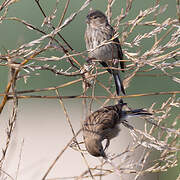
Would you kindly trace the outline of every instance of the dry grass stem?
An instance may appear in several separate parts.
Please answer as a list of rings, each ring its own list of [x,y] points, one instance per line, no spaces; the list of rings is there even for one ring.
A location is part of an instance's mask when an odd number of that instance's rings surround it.
[[[72,44],[64,34],[65,27],[71,28],[74,21],[79,19],[82,12],[88,12],[92,0],[83,1],[81,6],[72,11],[71,7],[72,1],[68,0],[64,1],[64,6],[61,0],[55,0],[54,6],[47,12],[44,7],[43,1],[38,0],[34,0],[34,4],[38,9],[42,20],[41,24],[36,25],[25,19],[10,16],[9,9],[17,7],[21,2],[16,0],[4,0],[0,5],[0,24],[15,22],[21,24],[21,28],[26,28],[33,33],[37,33],[35,38],[22,44],[14,49],[9,49],[5,52],[0,54],[0,68],[3,70],[8,69],[8,74],[4,74],[4,78],[9,77],[4,89],[0,93],[0,116],[5,110],[5,106],[9,105],[10,113],[6,122],[9,122],[4,130],[6,137],[1,139],[2,143],[0,158],[0,179],[5,179],[18,180],[20,173],[24,143],[23,139],[19,155],[19,159],[15,175],[12,175],[4,170],[5,164],[8,157],[8,151],[11,145],[14,129],[18,120],[19,106],[21,99],[28,102],[29,99],[56,99],[64,113],[67,122],[62,122],[67,124],[71,131],[70,139],[55,158],[53,162],[49,162],[49,166],[42,178],[44,180],[71,179],[98,179],[103,180],[105,177],[114,173],[118,174],[120,179],[123,179],[123,175],[134,175],[134,180],[138,179],[147,174],[158,173],[166,171],[178,165],[179,161],[177,155],[180,149],[179,141],[180,131],[178,125],[180,118],[178,111],[180,107],[180,92],[178,88],[165,90],[159,89],[155,91],[143,91],[143,93],[128,93],[124,96],[116,96],[112,81],[105,69],[98,65],[99,59],[94,60],[90,63],[86,62],[87,54],[85,47],[80,53]],[[167,83],[167,87],[174,83],[179,88],[180,80],[179,72],[180,62],[180,1],[176,0],[176,9],[173,17],[159,19],[169,11],[168,4],[160,5],[160,1],[156,0],[155,5],[152,7],[138,11],[133,17],[129,17],[135,2],[132,0],[126,0],[126,7],[122,7],[117,15],[113,10],[116,5],[120,1],[112,0],[106,0],[106,13],[109,21],[114,27],[117,32],[112,39],[104,42],[94,49],[88,51],[92,51],[106,44],[112,43],[112,40],[118,37],[122,45],[124,56],[123,60],[126,64],[125,71],[125,76],[123,79],[124,86],[127,91],[138,78],[148,77],[151,84],[154,86],[154,78],[163,77]],[[82,99],[83,115],[79,115],[79,121],[83,121],[85,117],[93,111],[95,106],[99,108],[116,102],[120,98],[131,100],[146,96],[149,97],[162,97],[163,102],[155,101],[149,105],[148,111],[152,113],[154,117],[148,118],[143,118],[145,125],[140,129],[131,125],[131,121],[122,124],[127,128],[132,140],[131,144],[124,148],[123,152],[118,152],[117,154],[109,155],[106,161],[102,160],[92,166],[87,153],[84,147],[84,142],[78,139],[80,136],[81,126],[77,133],[70,117],[71,112],[67,107],[65,103],[65,99],[72,99],[78,102]],[[85,168],[82,172],[73,176],[48,178],[56,164],[69,147],[79,154],[84,164]],[[17,82],[20,80],[27,84],[31,81],[35,81],[45,72],[53,77],[57,76],[61,77],[55,86],[48,85],[43,88],[22,89]],[[132,160],[141,147],[143,150],[138,161]],[[79,89],[71,94],[65,93],[60,93],[70,89],[77,88],[78,85]],[[156,158],[148,160],[155,151],[160,155]],[[55,95],[44,95],[43,92],[55,92]],[[115,68],[111,67],[110,69],[121,70],[120,68]],[[144,44],[148,44],[147,49]],[[49,55],[53,52],[55,55]],[[180,180],[178,176],[176,180]]]

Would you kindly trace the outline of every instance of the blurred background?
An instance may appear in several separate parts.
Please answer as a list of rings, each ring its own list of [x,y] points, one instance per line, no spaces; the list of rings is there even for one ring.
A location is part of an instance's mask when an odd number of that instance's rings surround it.
[[[4,168],[11,176],[15,177],[18,170],[18,180],[41,179],[47,169],[62,149],[72,137],[72,133],[65,116],[62,107],[57,99],[20,99],[19,103],[17,120],[11,145],[8,151],[8,157],[4,164]],[[5,55],[8,50],[15,49],[22,44],[27,43],[42,36],[37,32],[29,29],[20,23],[15,21],[5,20],[0,25],[0,53]],[[151,77],[152,71],[141,76],[141,73],[137,74],[129,86],[126,90],[127,94],[136,94],[180,90],[179,85],[168,76],[155,76],[155,74],[161,74],[159,70],[154,70]],[[81,52],[85,50],[84,34],[86,26],[85,22],[85,18],[90,7],[106,12],[107,1],[96,0],[91,2],[89,6],[80,13],[71,24],[64,28],[61,33],[64,38],[76,51]],[[48,177],[49,178],[72,176],[78,175],[85,171],[87,168],[82,158],[78,152],[73,149],[69,148],[59,160]],[[69,81],[69,77],[58,76],[48,71],[40,71],[38,75],[34,71],[28,79],[26,84],[22,79],[17,82],[17,91],[41,88],[54,87]],[[40,28],[44,19],[34,0],[21,0],[9,7],[8,13],[8,17],[17,17]],[[63,100],[75,130],[80,128],[84,118],[82,100],[76,99],[70,99],[68,100]],[[159,107],[173,95],[162,95],[160,96],[150,96],[129,98],[124,100],[133,108],[148,108],[155,102],[155,108]],[[122,130],[117,138],[113,139],[108,151],[111,153],[117,153],[125,150],[128,145],[132,143],[132,139],[127,128],[122,127]],[[131,10],[126,18],[122,20],[122,23],[134,18],[138,15],[140,11],[156,5],[156,1],[143,0],[135,0]],[[162,22],[169,17],[176,18],[176,1],[163,0],[158,3],[161,5],[168,5],[167,9],[159,18],[159,22]],[[171,168],[166,172],[145,176],[144,179],[176,179],[179,173],[180,165],[174,168]],[[0,117],[0,137],[6,137],[6,131],[5,131],[10,113],[11,101],[5,107]],[[82,94],[82,86],[80,82],[76,84],[65,88],[60,88],[60,95],[66,96]],[[8,81],[8,68],[0,67],[0,92],[3,93]],[[115,2],[112,8],[113,18],[120,14],[122,8],[126,8],[126,0],[121,0]],[[70,1],[69,7],[65,16],[65,19],[81,7],[84,1]],[[56,5],[55,1],[44,0],[40,3],[48,15]],[[58,11],[57,16],[52,23],[56,26],[64,8],[66,1],[61,0],[58,6]],[[147,32],[149,27],[142,26],[134,30],[133,35],[126,40],[130,42],[138,33],[142,34]],[[175,108],[167,119],[169,125],[179,112]],[[43,56],[63,56],[62,52],[47,51]],[[47,64],[55,65],[59,68],[66,68],[67,62],[63,61],[58,63],[52,62]],[[153,45],[150,39],[141,44],[144,50],[148,49]],[[92,165],[98,163],[99,159],[87,155],[88,162]],[[144,123],[143,120],[138,119],[131,122],[137,127],[142,128]],[[107,95],[98,85],[95,90],[95,95]],[[34,93],[32,95],[57,95],[52,91],[44,91],[46,92]],[[106,179],[120,179],[117,175],[106,176]],[[104,84],[109,75],[99,77]],[[139,151],[134,159],[138,161],[141,151]],[[79,61],[82,65],[85,60],[80,57]],[[1,140],[0,144],[2,148],[6,142]],[[98,106],[95,102],[92,109],[95,110]],[[49,29],[45,26],[41,29],[45,31]],[[123,31],[123,27],[119,26],[119,32]],[[132,178],[131,176],[125,176],[128,180]],[[82,140],[82,133],[78,138]],[[171,71],[177,72],[177,68]],[[159,156],[155,152],[154,157]],[[128,47],[121,46],[124,49]],[[132,48],[131,52],[135,52]],[[122,76],[126,77],[126,73]]]

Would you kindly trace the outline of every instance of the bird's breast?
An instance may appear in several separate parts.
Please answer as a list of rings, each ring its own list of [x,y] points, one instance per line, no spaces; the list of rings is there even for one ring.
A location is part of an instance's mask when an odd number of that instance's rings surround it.
[[[118,53],[117,46],[109,41],[107,40],[110,40],[112,36],[111,34],[107,34],[107,32],[103,32],[102,30],[94,29],[90,29],[89,31],[88,29],[86,33],[87,39],[86,45],[88,42],[87,49],[89,50],[89,54],[88,52],[90,58],[94,58],[98,60],[104,60],[102,61],[111,60],[117,58],[118,58]]]

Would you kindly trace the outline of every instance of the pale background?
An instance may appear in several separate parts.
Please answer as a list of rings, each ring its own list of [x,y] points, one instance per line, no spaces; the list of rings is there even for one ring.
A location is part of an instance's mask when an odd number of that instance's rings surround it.
[[[51,163],[66,144],[72,137],[72,133],[66,119],[58,100],[33,100],[20,100],[19,103],[17,122],[14,132],[13,139],[8,154],[8,159],[6,159],[4,170],[14,177],[16,173],[20,158],[20,163],[18,176],[17,180],[37,180],[42,177]],[[13,22],[7,22],[0,25],[0,49],[1,53],[7,49],[15,49],[17,45],[34,40],[40,36],[37,32],[31,31],[21,24]],[[68,148],[51,172],[48,177],[62,177],[78,175],[86,169],[85,163],[79,153],[72,149]],[[127,94],[178,90],[177,84],[166,77],[152,78],[154,77],[136,77],[127,90]],[[83,39],[85,27],[85,17],[88,11],[88,7],[72,22],[71,26],[66,27],[63,31],[64,38],[78,51],[85,50],[85,44]],[[9,9],[9,16],[17,16],[39,27],[42,23],[43,19],[34,1],[24,0],[17,3]],[[55,86],[68,80],[63,77],[55,76],[51,73],[43,72],[38,76],[34,76],[29,79],[27,85],[21,80],[18,84],[18,90],[41,88]],[[66,100],[65,103],[74,127],[77,131],[81,126],[82,119],[82,103],[78,100]],[[108,152],[115,153],[123,151],[132,141],[131,137],[127,129],[123,127],[120,135],[112,141]],[[159,107],[163,101],[167,100],[169,96],[153,96],[151,97],[132,98],[125,101],[132,107],[140,108],[143,107],[150,107],[155,100]],[[133,4],[132,10],[127,20],[138,14],[141,9],[143,10],[154,5],[155,1],[145,0],[146,1],[138,0]],[[0,131],[1,139],[5,136],[5,129],[8,121],[10,108],[6,106],[0,118]],[[169,16],[171,17],[175,16],[175,1],[163,0],[162,4],[168,4],[168,10],[162,18],[162,21]],[[3,92],[8,80],[7,69],[0,67],[0,90]],[[174,168],[155,177],[153,179],[159,178],[160,179],[170,178],[175,179],[179,168]],[[66,18],[74,11],[78,9],[83,2],[81,1],[72,1],[68,12]],[[62,90],[61,95],[74,95],[83,93],[77,88],[66,89]],[[91,3],[91,7],[105,11],[106,4],[99,0]],[[125,0],[119,1],[114,8],[114,16],[119,13],[121,7],[125,8]],[[55,5],[55,2],[44,0],[42,3],[47,12]],[[99,161],[94,157],[86,155],[91,165]],[[139,128],[143,126],[143,120],[133,120],[131,124],[135,123]],[[112,175],[114,180],[119,179],[118,175]],[[2,139],[1,141],[1,147],[4,145]],[[148,43],[142,46],[148,47]],[[63,5],[64,8],[65,1],[62,1]],[[138,159],[138,152],[135,158]],[[103,95],[103,91],[98,93]],[[61,7],[58,11],[62,12]],[[82,134],[77,137],[81,138]],[[62,54],[60,52],[57,56]],[[107,176],[106,179],[111,178]]]

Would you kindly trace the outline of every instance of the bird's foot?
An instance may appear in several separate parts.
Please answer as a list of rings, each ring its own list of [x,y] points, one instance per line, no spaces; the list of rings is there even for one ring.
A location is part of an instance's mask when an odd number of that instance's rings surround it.
[[[87,63],[89,64],[93,64],[93,60],[95,60],[95,58],[91,58],[87,57],[86,60]]]

